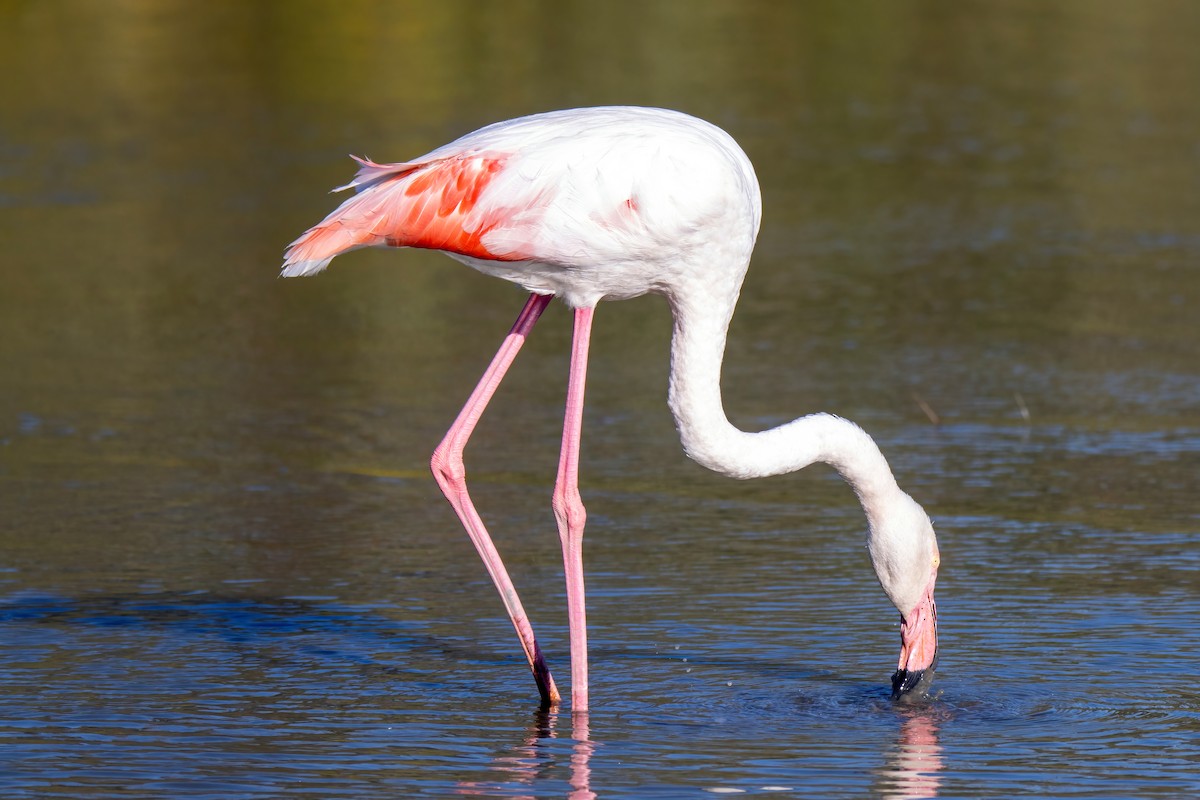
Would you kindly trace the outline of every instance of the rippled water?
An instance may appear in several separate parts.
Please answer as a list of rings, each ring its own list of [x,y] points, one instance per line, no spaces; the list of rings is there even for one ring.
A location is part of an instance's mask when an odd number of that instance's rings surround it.
[[[1200,615],[1200,376],[1195,309],[1200,301],[1200,110],[1190,77],[1200,73],[1200,13],[1191,3],[819,4],[501,4],[64,2],[0,4],[0,63],[13,81],[0,114],[0,638],[0,792],[6,797],[700,797],[730,793],[811,797],[1190,797],[1200,790],[1200,692],[1195,687]],[[729,128],[757,163],[766,207],[762,236],[731,332],[723,389],[734,422],[759,429],[820,408],[856,419],[878,438],[903,485],[933,513],[944,561],[939,580],[941,663],[929,699],[899,706],[887,700],[898,640],[896,615],[873,581],[854,498],[828,469],[740,484],[685,461],[664,404],[669,314],[655,298],[602,306],[597,313],[583,459],[593,709],[586,718],[536,709],[536,692],[491,585],[428,474],[425,462],[520,306],[522,294],[429,253],[359,252],[309,282],[275,278],[283,245],[333,207],[324,190],[349,178],[348,150],[387,160],[413,156],[486,122],[548,108],[616,102],[682,107]],[[569,675],[560,557],[549,507],[565,382],[569,315],[552,304],[467,452],[476,500],[511,568],[561,686]]]

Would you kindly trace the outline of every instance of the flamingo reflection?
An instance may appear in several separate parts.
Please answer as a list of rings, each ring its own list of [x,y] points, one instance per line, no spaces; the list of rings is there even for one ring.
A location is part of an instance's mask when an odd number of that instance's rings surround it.
[[[942,778],[939,773],[943,770],[942,749],[938,739],[938,717],[927,708],[910,712],[903,720],[895,747],[885,755],[885,763],[878,773],[878,796],[892,800],[915,800],[919,798],[937,798]]]
[[[563,764],[563,749],[552,744],[550,740],[561,738],[559,730],[559,712],[552,710],[538,710],[526,728],[520,743],[507,753],[493,759],[494,770],[499,773],[497,781],[459,782],[456,793],[460,795],[494,797],[498,788],[503,787],[507,795],[520,800],[535,800],[535,787],[543,782],[559,778]],[[595,800],[596,795],[590,788],[590,758],[597,745],[590,740],[589,720],[586,712],[573,713],[570,737],[574,742],[567,763],[568,800]],[[515,787],[520,792],[520,787],[529,787],[530,794],[509,794]]]

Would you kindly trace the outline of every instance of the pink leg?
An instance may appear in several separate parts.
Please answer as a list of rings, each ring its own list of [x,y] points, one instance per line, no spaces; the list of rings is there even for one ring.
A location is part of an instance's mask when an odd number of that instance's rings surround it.
[[[582,547],[586,513],[578,488],[578,468],[588,353],[594,308],[581,308],[575,310],[575,327],[560,462],[553,498],[553,506],[559,529],[564,559],[571,650],[572,692],[572,713],[585,712],[588,707],[588,675],[586,618]]]
[[[468,494],[463,456],[466,445],[483,412],[536,322],[552,298],[548,296],[533,294],[530,298],[486,371],[457,418],[432,456],[431,465],[433,473],[443,493],[450,502],[480,555],[487,570],[498,590],[520,639],[544,705],[557,705],[561,699],[535,638],[531,625],[505,567],[485,527]]]

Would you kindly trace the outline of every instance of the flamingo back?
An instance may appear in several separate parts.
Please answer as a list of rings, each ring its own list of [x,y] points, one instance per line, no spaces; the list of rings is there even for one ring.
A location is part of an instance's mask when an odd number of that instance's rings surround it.
[[[663,290],[676,277],[671,272],[704,259],[719,261],[719,249],[735,240],[743,271],[761,216],[757,182],[749,162],[732,138],[715,126],[681,113],[655,109],[617,107],[550,112],[503,122],[480,129],[411,162],[381,165],[361,158],[359,174],[348,186],[358,193],[294,242],[286,253],[284,276],[309,275],[323,270],[336,255],[367,245],[439,249],[481,271],[520,284],[530,291],[557,295],[576,306]]]

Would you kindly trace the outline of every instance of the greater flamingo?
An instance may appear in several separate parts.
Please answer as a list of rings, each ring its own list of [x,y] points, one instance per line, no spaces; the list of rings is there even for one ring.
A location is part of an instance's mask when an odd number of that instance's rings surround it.
[[[578,461],[590,331],[597,302],[657,293],[667,298],[673,317],[668,401],[686,454],[706,468],[741,479],[793,472],[817,461],[832,465],[855,491],[867,518],[869,555],[882,589],[901,614],[901,654],[892,681],[894,699],[912,691],[935,664],[937,643],[934,587],[941,556],[926,511],[899,488],[877,444],[855,423],[824,413],[807,415],[765,432],[744,432],[731,425],[723,409],[719,382],[727,332],[759,228],[762,202],[752,165],[737,143],[720,128],[682,113],[652,108],[612,107],[550,112],[492,124],[412,161],[384,165],[360,158],[352,196],[288,247],[282,274],[290,277],[317,274],[337,255],[369,245],[437,249],[480,271],[518,284],[532,293],[514,326],[432,458],[433,475],[473,541],[507,608],[546,706],[561,700],[510,578],[468,493],[462,455],[473,429],[534,324],[554,296],[574,310],[574,333],[560,461],[552,502],[563,550],[569,623],[573,712],[588,709],[588,683],[582,540],[586,515],[578,489]]]

